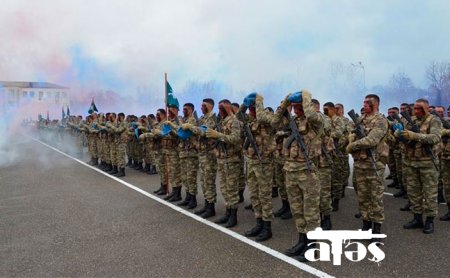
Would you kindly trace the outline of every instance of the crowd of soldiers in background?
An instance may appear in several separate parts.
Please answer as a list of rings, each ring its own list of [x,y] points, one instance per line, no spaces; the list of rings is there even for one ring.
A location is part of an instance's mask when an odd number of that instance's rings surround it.
[[[244,236],[255,237],[256,241],[264,241],[272,237],[271,221],[276,217],[283,219],[294,219],[298,233],[298,243],[285,251],[287,255],[306,261],[304,255],[307,250],[314,247],[313,241],[307,238],[306,233],[320,227],[325,230],[332,230],[331,211],[338,211],[350,176],[349,153],[353,159],[353,184],[358,199],[359,211],[355,216],[362,219],[362,229],[380,233],[384,217],[383,194],[385,190],[384,170],[388,166],[392,182],[386,186],[399,188],[394,196],[408,199],[403,211],[412,211],[415,217],[404,225],[404,229],[422,229],[424,233],[431,234],[434,230],[433,219],[437,216],[438,202],[447,202],[449,211],[439,219],[450,222],[450,108],[428,106],[428,101],[422,98],[411,104],[404,103],[397,107],[389,108],[387,117],[379,112],[380,98],[371,93],[365,97],[359,116],[352,110],[346,118],[343,104],[326,103],[322,106],[307,90],[286,95],[275,112],[271,107],[264,107],[262,95],[253,93],[245,97],[241,105],[222,99],[218,105],[219,114],[212,113],[216,102],[208,97],[200,103],[202,115],[199,119],[193,103],[183,104],[181,117],[178,105],[169,105],[168,109],[157,109],[156,115],[138,116],[112,113],[93,113],[84,119],[80,116],[71,116],[63,121],[50,123],[43,119],[38,123],[41,132],[70,133],[75,140],[80,154],[87,145],[91,164],[117,177],[125,177],[125,167],[159,176],[161,181],[154,193],[189,209],[197,208],[198,182],[202,188],[203,206],[193,212],[206,219],[215,216],[215,206],[217,198],[216,177],[226,206],[226,213],[214,222],[229,228],[237,225],[238,204],[244,201],[244,189],[248,187],[251,203],[244,208],[254,210],[256,224]],[[280,196],[282,207],[273,211],[272,198]],[[182,198],[182,186],[186,194]]]

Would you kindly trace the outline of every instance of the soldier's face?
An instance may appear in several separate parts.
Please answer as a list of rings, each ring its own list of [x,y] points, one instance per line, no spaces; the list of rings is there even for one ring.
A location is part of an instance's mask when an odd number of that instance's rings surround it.
[[[225,103],[220,103],[219,106],[219,112],[221,116],[221,117],[225,118],[228,114],[228,110],[230,105],[229,105]],[[228,106],[228,109],[227,108]]]
[[[171,107],[170,109],[169,107],[169,115],[170,119],[174,119],[178,114],[178,110],[175,108]]]
[[[422,117],[426,115],[425,111],[429,110],[426,108],[428,107],[424,107],[423,103],[419,102],[416,102],[414,106],[414,108],[415,116],[420,117]]]
[[[403,112],[408,111],[407,106],[401,106],[400,108],[400,112]]]
[[[189,108],[185,106],[184,108],[183,106],[183,116],[185,117],[189,117],[191,113],[190,112],[190,108]]]
[[[375,103],[372,98],[366,98],[364,101],[363,106],[364,114],[369,114],[373,112],[374,110],[374,105]]]
[[[203,102],[201,106],[201,110],[204,115],[207,115],[205,114],[209,113],[209,109],[207,103]]]
[[[343,115],[343,107],[339,106],[334,107],[336,108],[335,112],[336,110],[336,115],[341,116]]]
[[[444,109],[442,107],[438,107],[436,108],[435,109],[436,113],[440,116],[439,117],[443,118],[444,116]]]
[[[254,106],[250,106],[252,107],[249,107],[249,112],[250,116],[254,117],[255,119],[256,117],[256,108]]]
[[[294,110],[295,115],[299,117],[302,117],[304,114],[303,106],[300,104],[295,104],[295,105],[293,104],[292,106]]]

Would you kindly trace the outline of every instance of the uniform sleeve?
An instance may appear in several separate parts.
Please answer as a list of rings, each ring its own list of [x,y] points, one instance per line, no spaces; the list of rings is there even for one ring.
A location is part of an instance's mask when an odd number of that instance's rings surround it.
[[[418,141],[423,144],[434,145],[440,143],[441,139],[442,122],[438,119],[435,117],[433,117],[430,122],[430,133],[428,134],[421,134],[423,133],[418,134]]]
[[[231,132],[229,135],[225,135],[219,140],[223,141],[228,144],[234,145],[239,144],[241,137],[241,127],[238,120],[235,118],[230,121],[232,121],[231,126]]]
[[[345,121],[340,117],[335,117],[337,118],[333,119],[333,127],[331,132],[331,136],[333,139],[337,139],[341,138],[344,134],[346,129]]]
[[[388,127],[387,121],[384,117],[379,117],[376,122],[374,127],[367,136],[361,139],[355,141],[355,145],[356,144],[362,149],[367,149],[376,147],[379,143],[386,135]]]
[[[306,119],[313,129],[317,130],[324,127],[323,126],[324,124],[323,119],[319,112],[317,112],[315,108],[312,104],[311,102],[304,102],[303,104],[303,108]]]

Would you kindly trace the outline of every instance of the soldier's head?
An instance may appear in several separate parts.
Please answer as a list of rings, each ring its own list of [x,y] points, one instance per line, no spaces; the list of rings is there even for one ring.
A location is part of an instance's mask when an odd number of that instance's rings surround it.
[[[334,104],[332,102],[328,102],[323,105],[323,113],[329,117],[331,117],[330,118],[334,116],[336,112],[336,108]]]
[[[270,113],[274,114],[274,111],[272,107],[267,107],[266,106],[265,111],[271,112]]]
[[[229,115],[233,115],[233,113],[231,103],[228,99],[224,99],[219,102],[219,112],[222,118],[224,118]]]
[[[408,112],[410,114],[411,114],[411,110],[409,104],[407,103],[402,103],[400,106],[400,111],[401,113]]]
[[[114,122],[116,118],[116,114],[114,113],[109,113],[109,117],[108,120],[112,122]]]
[[[344,105],[340,103],[336,103],[338,104],[335,104],[335,109],[336,107],[335,111],[337,116],[343,116],[344,114]]]
[[[415,114],[414,103],[410,103],[412,104],[407,104],[409,105],[410,113],[411,116],[415,116]]]
[[[365,97],[363,106],[364,110],[364,113],[369,115],[372,114],[373,114],[379,111],[380,97],[375,94],[369,94]]]
[[[440,106],[436,106],[435,111],[439,116],[440,118],[444,118],[445,108],[446,107]]]
[[[205,115],[212,111],[214,107],[214,100],[210,98],[206,98],[202,100],[201,110],[204,115]]]
[[[447,117],[450,117],[450,105],[447,109]]]
[[[394,109],[397,107],[392,107],[388,109],[388,117],[393,118],[394,114],[398,113],[397,114],[399,113]]]
[[[162,109],[158,109],[156,114],[156,118],[158,122],[162,122],[166,120],[166,112],[165,110],[161,108]]]
[[[122,112],[121,111],[118,115],[118,120],[121,122],[123,122],[125,118],[125,114]]]
[[[238,103],[235,102],[231,104],[232,108],[234,114],[238,113],[239,109],[239,107],[240,107]]]
[[[436,107],[434,106],[429,106],[428,111],[429,112],[433,111],[433,109],[434,111]]]
[[[429,104],[428,100],[422,98],[417,100],[416,101],[414,105],[415,116],[419,118],[422,118],[426,116],[429,112]]]
[[[195,108],[193,104],[191,103],[186,103],[185,105],[184,103],[183,110],[183,115],[185,118],[190,117],[193,113]]]
[[[320,112],[320,102],[316,99],[312,99],[311,102],[314,107],[316,111],[316,112]]]
[[[168,105],[168,115],[169,119],[173,120],[174,119],[178,116],[178,107],[175,105]]]

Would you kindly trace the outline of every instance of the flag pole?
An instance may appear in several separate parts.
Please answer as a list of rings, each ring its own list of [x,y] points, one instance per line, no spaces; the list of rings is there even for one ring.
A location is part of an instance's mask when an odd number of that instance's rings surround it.
[[[168,157],[169,156],[165,155],[165,169],[166,169],[164,174],[166,175],[166,183],[165,188],[166,186],[166,193],[168,196],[170,187],[169,184],[169,172]],[[168,100],[167,81],[167,73],[165,73],[165,84],[164,82],[165,88],[165,105],[166,117],[166,121],[168,118]]]

